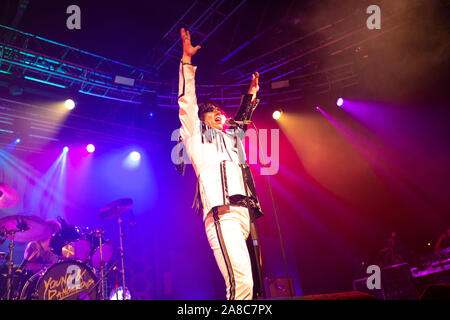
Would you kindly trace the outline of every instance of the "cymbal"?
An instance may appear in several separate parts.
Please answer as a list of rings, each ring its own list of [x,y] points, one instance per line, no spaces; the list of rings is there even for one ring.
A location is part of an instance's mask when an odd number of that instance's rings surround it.
[[[45,221],[37,216],[20,214],[17,214],[4,217],[0,219],[0,232],[5,232],[8,238],[11,239],[11,234],[14,233],[14,240],[20,242],[25,242],[45,240],[47,238],[51,235],[51,229]]]
[[[3,209],[13,207],[19,202],[19,196],[16,190],[10,186],[4,183],[0,183],[0,209]]]
[[[116,200],[110,203],[104,207],[99,211],[99,217],[102,219],[108,219],[113,218],[119,216],[130,209],[131,209],[133,202],[133,200],[129,198],[124,198]]]

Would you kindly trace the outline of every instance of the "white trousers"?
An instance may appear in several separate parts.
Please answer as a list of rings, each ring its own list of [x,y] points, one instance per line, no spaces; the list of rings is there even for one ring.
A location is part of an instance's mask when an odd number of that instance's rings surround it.
[[[238,206],[221,206],[215,216],[211,211],[205,220],[205,228],[207,237],[219,268],[226,284],[226,296],[228,300],[251,300],[253,295],[253,284],[252,271],[249,253],[246,244],[246,240],[249,235],[250,228],[249,213],[247,208]]]

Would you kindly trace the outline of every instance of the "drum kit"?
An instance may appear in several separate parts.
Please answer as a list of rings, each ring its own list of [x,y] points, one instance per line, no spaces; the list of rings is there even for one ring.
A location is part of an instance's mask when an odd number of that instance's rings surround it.
[[[115,250],[113,244],[104,237],[104,231],[100,229],[91,230],[87,228],[67,224],[65,220],[58,217],[62,229],[53,234],[50,227],[46,221],[34,215],[20,214],[11,215],[0,218],[0,245],[9,240],[8,253],[0,253],[0,300],[127,300],[132,298],[125,284],[124,256],[122,224],[124,213],[130,211],[133,203],[132,199],[126,198],[110,203],[101,209],[97,215],[102,219],[110,219],[117,218],[119,229],[119,257],[116,262],[110,263]],[[58,257],[56,262],[35,272],[25,268],[32,260],[33,254],[22,262],[20,266],[14,265],[13,260],[14,245],[18,242],[25,242],[44,241],[49,240],[50,251]],[[18,203],[19,197],[16,191],[6,184],[0,183],[0,209],[11,208]],[[105,286],[106,278],[112,270],[116,273],[114,289],[111,295],[107,296]],[[121,287],[118,282],[117,273],[121,274]],[[122,268],[116,268],[120,261]],[[105,270],[107,264],[109,269]]]

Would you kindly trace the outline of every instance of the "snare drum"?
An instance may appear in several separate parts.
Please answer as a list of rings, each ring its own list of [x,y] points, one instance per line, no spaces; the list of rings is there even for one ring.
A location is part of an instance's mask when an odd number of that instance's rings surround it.
[[[75,260],[65,260],[57,263],[46,269],[44,269],[32,276],[25,284],[22,289],[20,296],[20,300],[96,300],[98,293],[98,285],[96,288],[97,279],[94,273],[87,265]]]
[[[86,262],[89,257],[91,249],[90,245],[90,241],[86,238],[83,232],[80,227],[76,226],[68,225],[63,228],[59,231],[51,238],[50,242],[50,246],[53,252],[57,255],[62,259],[74,259],[78,260],[82,262]]]

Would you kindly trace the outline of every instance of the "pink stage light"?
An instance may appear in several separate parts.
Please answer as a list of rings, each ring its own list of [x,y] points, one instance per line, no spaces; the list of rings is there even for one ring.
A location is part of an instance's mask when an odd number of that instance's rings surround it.
[[[344,102],[343,97],[342,99],[341,97],[337,99],[336,105],[340,107],[342,106]]]
[[[95,150],[95,146],[93,144],[89,144],[86,146],[86,150],[90,153],[93,153]]]

